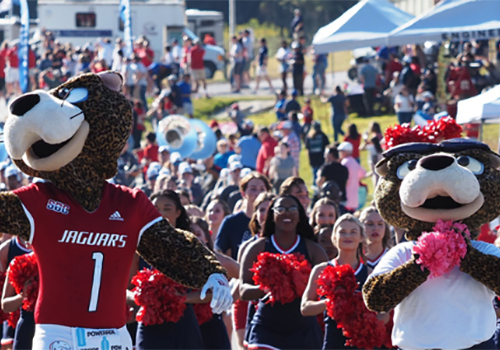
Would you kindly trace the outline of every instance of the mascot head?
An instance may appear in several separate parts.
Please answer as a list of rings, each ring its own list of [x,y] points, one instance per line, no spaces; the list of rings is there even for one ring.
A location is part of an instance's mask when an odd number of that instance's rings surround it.
[[[406,229],[407,239],[415,240],[423,231],[431,231],[438,219],[460,221],[467,225],[473,237],[477,237],[481,225],[492,220],[500,215],[500,156],[490,150],[488,146],[482,143],[465,139],[452,139],[438,143],[408,143],[397,146],[384,153],[383,158],[375,167],[381,178],[374,194],[377,207],[385,220],[394,226]]]
[[[57,186],[70,192],[77,199],[86,193],[90,194],[106,180],[114,176],[117,171],[117,160],[130,134],[133,120],[130,103],[120,91],[122,86],[122,79],[120,75],[112,72],[106,72],[98,74],[87,74],[78,76],[48,92],[41,90],[22,95],[9,105],[10,113],[5,123],[4,136],[6,150],[16,165],[28,175],[49,180]]]

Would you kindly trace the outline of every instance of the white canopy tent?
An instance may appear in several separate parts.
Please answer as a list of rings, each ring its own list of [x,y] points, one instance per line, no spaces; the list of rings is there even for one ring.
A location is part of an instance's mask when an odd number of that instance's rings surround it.
[[[334,21],[318,30],[313,39],[313,45],[316,53],[327,53],[331,52],[352,50],[357,48],[384,45],[388,33],[414,18],[414,16],[401,10],[387,0],[362,0]]]
[[[456,118],[457,124],[476,123],[478,122],[483,123],[500,123],[500,85],[498,85],[493,88],[481,94],[465,100],[459,101],[457,107],[458,109]]]
[[[389,34],[387,44],[393,46],[408,44],[420,44],[426,41],[433,41],[440,42],[449,40],[454,41],[464,41],[486,39],[500,37],[500,0],[443,0],[427,12],[398,28]]]

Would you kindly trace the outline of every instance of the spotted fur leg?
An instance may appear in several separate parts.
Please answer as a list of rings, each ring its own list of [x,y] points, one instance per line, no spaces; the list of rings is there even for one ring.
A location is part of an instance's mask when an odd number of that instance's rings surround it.
[[[169,277],[185,286],[190,288],[201,289],[205,284],[211,274],[218,273],[227,275],[225,270],[220,264],[213,253],[203,246],[196,236],[189,232],[174,229],[165,219],[149,227],[143,234],[139,243],[137,251],[147,262]]]
[[[422,271],[422,267],[415,262],[416,258],[414,256],[411,260],[390,272],[370,278],[363,286],[363,297],[368,308],[369,309],[376,312],[388,312],[399,304],[405,298],[418,287],[427,280],[430,272],[427,270]]]
[[[23,208],[21,200],[16,194],[9,192],[2,192],[0,195],[0,232],[16,235],[28,241],[30,237],[31,228],[29,220]]]
[[[481,283],[496,293],[496,295],[500,295],[500,258],[492,255],[484,254],[471,246],[468,246],[468,251],[460,266],[461,271],[469,275],[477,281]]]

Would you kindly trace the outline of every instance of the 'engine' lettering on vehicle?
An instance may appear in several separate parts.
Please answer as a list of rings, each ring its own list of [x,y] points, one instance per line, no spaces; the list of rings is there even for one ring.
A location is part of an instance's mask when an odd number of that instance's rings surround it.
[[[127,235],[104,233],[99,233],[83,231],[65,230],[62,238],[57,242],[62,243],[67,243],[92,246],[113,247],[121,248],[125,247]]]

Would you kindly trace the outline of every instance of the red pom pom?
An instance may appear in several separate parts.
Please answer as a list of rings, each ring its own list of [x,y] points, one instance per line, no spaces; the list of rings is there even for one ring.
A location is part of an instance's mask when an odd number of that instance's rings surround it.
[[[343,334],[347,338],[346,345],[355,347],[361,349],[373,349],[381,346],[385,344],[390,344],[390,333],[387,332],[387,327],[383,322],[378,320],[375,313],[368,310],[364,303],[360,292],[356,290],[358,286],[353,269],[348,265],[334,266],[328,265],[317,279],[318,287],[317,292],[319,296],[327,299],[327,315],[336,321],[338,328],[342,328]]]
[[[385,137],[386,147],[388,149],[401,144],[413,142],[419,142],[438,143],[445,140],[456,138],[460,138],[463,130],[461,126],[457,124],[455,120],[449,116],[436,121],[429,121],[424,127],[416,126],[411,128],[411,124],[395,125],[387,129],[384,136]]]
[[[136,286],[133,290],[135,303],[141,307],[136,316],[136,320],[145,324],[143,325],[152,325],[161,324],[167,322],[178,322],[183,315],[186,307],[185,302],[185,287],[184,287],[156,270],[145,269],[140,271],[132,279],[132,283]]]
[[[203,304],[193,304],[194,311],[196,315],[198,322],[199,326],[211,320],[213,315],[213,313],[209,303],[205,303]]]
[[[255,284],[260,286],[260,289],[270,294],[269,302],[272,304],[279,302],[283,304],[289,303],[297,298],[301,297],[305,289],[311,271],[311,267],[308,261],[300,254],[274,254],[265,252],[259,254],[257,262],[253,266],[250,271],[254,272],[253,280]]]
[[[34,311],[38,295],[39,283],[37,259],[34,253],[31,253],[18,256],[13,259],[9,265],[8,274],[9,281],[14,288],[17,294],[24,292],[24,298],[22,308],[28,311]]]
[[[14,328],[16,327],[20,317],[20,309],[17,309],[15,312],[9,313],[9,316],[7,320],[8,321],[8,325],[12,328]]]

